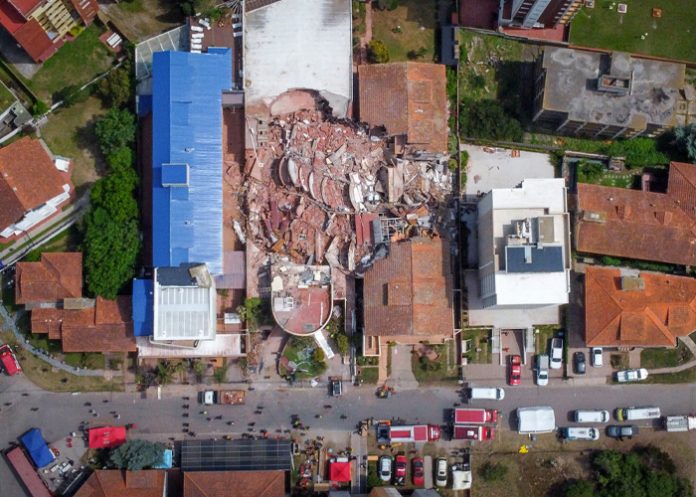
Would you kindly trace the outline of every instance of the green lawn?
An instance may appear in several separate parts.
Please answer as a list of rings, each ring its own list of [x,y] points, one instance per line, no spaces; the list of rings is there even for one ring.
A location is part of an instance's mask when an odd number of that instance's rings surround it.
[[[490,330],[486,329],[466,329],[462,331],[462,341],[467,340],[469,349],[465,356],[470,364],[474,363],[491,364],[492,352],[490,341]]]
[[[638,383],[661,384],[691,383],[696,381],[696,367],[692,367],[675,373],[657,374],[649,375],[647,379]]]
[[[420,383],[433,383],[457,381],[459,377],[457,369],[455,353],[457,349],[452,341],[442,345],[428,345],[438,353],[437,359],[431,361],[424,357],[420,358],[416,353],[412,353],[412,369],[416,380]]]
[[[360,367],[360,377],[363,383],[368,384],[377,384],[379,375],[379,367]]]
[[[591,9],[583,7],[572,22],[570,32],[570,43],[575,45],[602,48],[683,60],[696,60],[696,32],[692,33],[691,29],[696,27],[696,9],[692,0],[623,0],[628,6],[628,12],[622,15],[617,13],[615,0],[597,0],[595,8]],[[653,7],[662,8],[662,17],[658,19],[652,17]],[[647,33],[647,37],[640,39]]]
[[[641,352],[641,367],[651,369],[678,366],[687,362],[693,358],[693,356],[688,348],[679,341],[676,348],[656,348],[646,349]]]
[[[67,43],[52,57],[45,62],[40,69],[32,78],[29,84],[33,91],[41,98],[47,102],[51,102],[53,94],[64,87],[71,85],[80,85],[87,82],[97,75],[107,70],[112,64],[114,59],[113,55],[98,39],[101,33],[101,28],[95,23],[84,30],[74,41]]]
[[[63,356],[63,362],[74,367],[89,369],[105,369],[105,359],[103,354],[99,353],[65,353]]]
[[[409,60],[409,52],[423,51],[423,55],[418,60],[428,62],[433,61],[435,56],[435,42],[437,23],[437,0],[399,0],[399,6],[393,11],[386,10],[382,11],[374,8],[372,13],[373,31],[373,39],[383,40],[389,51],[391,61],[402,61]]]
[[[0,113],[6,109],[16,100],[17,100],[13,93],[11,93],[9,89],[5,86],[5,84],[0,82]]]
[[[318,361],[312,356],[316,350],[320,350],[312,338],[310,337],[305,338],[291,337],[288,341],[283,351],[283,356],[295,364],[296,368],[295,373],[295,377],[299,379],[313,378],[324,373],[327,368],[326,360]],[[281,365],[281,375],[287,374],[285,368]]]

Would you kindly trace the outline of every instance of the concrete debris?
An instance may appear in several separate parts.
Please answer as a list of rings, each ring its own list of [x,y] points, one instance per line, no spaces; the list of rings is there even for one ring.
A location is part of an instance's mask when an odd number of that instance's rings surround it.
[[[370,135],[367,129],[349,120],[334,120],[319,110],[303,110],[294,113],[275,116],[270,122],[257,124],[266,127],[265,141],[247,152],[247,177],[246,204],[248,219],[247,236],[266,252],[286,255],[296,264],[325,264],[349,274],[375,259],[375,251],[380,244],[411,236],[426,235],[438,230],[434,214],[437,208],[449,200],[452,181],[446,157],[423,154],[397,158],[382,137]]]

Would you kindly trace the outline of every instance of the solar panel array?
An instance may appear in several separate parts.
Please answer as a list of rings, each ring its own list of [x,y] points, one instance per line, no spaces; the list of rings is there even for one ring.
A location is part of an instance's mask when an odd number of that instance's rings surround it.
[[[265,440],[242,439],[238,440],[188,440],[183,442],[181,449],[181,467],[182,471],[271,470],[283,470],[288,471],[292,469],[291,452],[291,442],[287,440]]]

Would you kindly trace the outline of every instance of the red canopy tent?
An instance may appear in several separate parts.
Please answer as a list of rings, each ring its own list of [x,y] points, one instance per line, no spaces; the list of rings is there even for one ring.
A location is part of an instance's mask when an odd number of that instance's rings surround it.
[[[330,481],[342,483],[351,482],[351,463],[348,461],[340,461],[334,460],[330,462],[329,471],[329,477]]]
[[[126,428],[122,426],[105,426],[107,427],[102,427],[90,429],[88,434],[89,444],[89,448],[111,448],[125,443],[126,439]]]

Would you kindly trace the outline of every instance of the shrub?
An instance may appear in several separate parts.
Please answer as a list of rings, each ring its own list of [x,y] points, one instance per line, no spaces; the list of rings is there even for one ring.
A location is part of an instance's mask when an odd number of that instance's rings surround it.
[[[604,166],[600,163],[583,160],[578,161],[576,166],[577,182],[582,183],[597,183],[601,177],[604,171]]]
[[[103,118],[98,121],[95,127],[95,133],[98,140],[100,148],[104,156],[107,157],[120,148],[132,148],[134,143],[136,130],[135,117],[132,113],[126,110],[114,109],[110,109]]]
[[[66,108],[78,103],[86,101],[90,94],[90,89],[81,89],[80,85],[69,85],[56,92],[53,96],[53,99],[55,103],[62,101],[62,105]]]
[[[467,99],[462,102],[460,116],[460,133],[464,136],[494,140],[521,141],[523,133],[522,126],[518,120],[507,114],[499,102],[491,100],[475,100]]]
[[[38,117],[43,115],[47,113],[50,109],[48,105],[44,102],[40,100],[37,100],[32,106],[31,112],[34,117]]]
[[[131,76],[133,72],[130,60],[129,58],[120,68],[113,70],[105,77],[99,81],[97,88],[98,94],[106,106],[114,108],[122,107],[130,103],[133,98],[134,92],[134,84]]]
[[[368,58],[369,62],[376,63],[384,63],[389,62],[390,58],[389,52],[387,47],[382,40],[374,39],[369,42],[368,47]]]
[[[696,161],[696,123],[692,123],[685,126],[680,126],[675,129],[674,133],[678,150],[692,161]]]
[[[320,348],[316,348],[313,353],[313,360],[318,363],[322,363],[325,359],[325,355],[324,351]]]
[[[335,339],[336,341],[337,348],[340,354],[346,356],[349,352],[350,348],[350,344],[348,336],[344,334],[337,334]]]
[[[489,482],[500,481],[504,479],[507,474],[508,470],[507,466],[501,463],[486,462],[480,469],[479,472],[480,475],[484,481]]]

